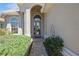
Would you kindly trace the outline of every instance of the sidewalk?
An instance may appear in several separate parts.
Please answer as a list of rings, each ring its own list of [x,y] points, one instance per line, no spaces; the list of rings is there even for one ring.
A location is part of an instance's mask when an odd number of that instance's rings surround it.
[[[43,43],[44,40],[42,39],[33,39],[33,44],[30,52],[30,56],[47,56],[47,54],[44,46]]]

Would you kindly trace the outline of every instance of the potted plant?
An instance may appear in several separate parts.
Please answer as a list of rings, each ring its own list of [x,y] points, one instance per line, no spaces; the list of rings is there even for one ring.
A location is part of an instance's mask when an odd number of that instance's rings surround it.
[[[62,50],[64,46],[62,38],[61,38],[58,36],[53,36],[55,37],[50,37],[46,38],[46,39],[44,43],[44,45],[49,56],[53,56],[51,55],[56,56],[62,56]]]

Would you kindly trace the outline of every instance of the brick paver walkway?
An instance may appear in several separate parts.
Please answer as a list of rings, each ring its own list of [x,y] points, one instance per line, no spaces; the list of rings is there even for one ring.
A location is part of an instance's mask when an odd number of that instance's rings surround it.
[[[33,39],[33,42],[32,47],[30,52],[30,56],[47,56],[47,54],[44,46],[43,43],[44,40],[42,39]]]

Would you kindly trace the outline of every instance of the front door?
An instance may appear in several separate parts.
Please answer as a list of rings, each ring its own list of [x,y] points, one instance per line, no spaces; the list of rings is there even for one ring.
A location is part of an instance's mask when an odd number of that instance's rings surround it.
[[[37,14],[34,18],[34,37],[41,37],[41,17],[38,15]]]

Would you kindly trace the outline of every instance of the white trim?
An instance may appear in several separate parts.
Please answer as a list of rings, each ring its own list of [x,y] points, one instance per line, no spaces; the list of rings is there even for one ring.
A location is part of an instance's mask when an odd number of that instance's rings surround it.
[[[79,56],[77,54],[73,52],[69,49],[64,47],[63,50],[62,54],[65,56]]]

